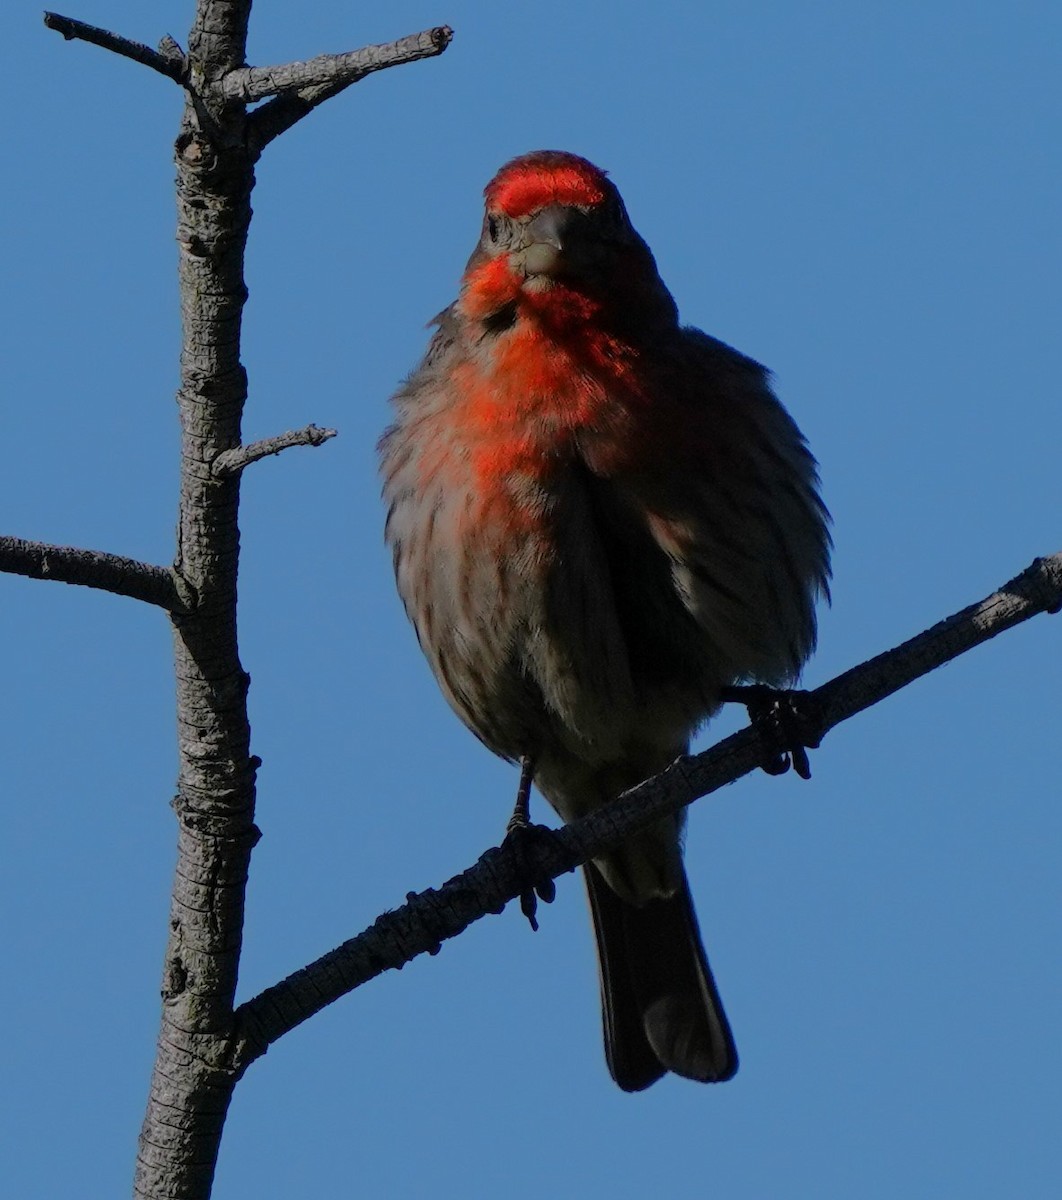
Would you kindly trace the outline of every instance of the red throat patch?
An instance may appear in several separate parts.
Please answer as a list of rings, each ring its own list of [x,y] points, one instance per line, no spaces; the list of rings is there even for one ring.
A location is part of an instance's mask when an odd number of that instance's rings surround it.
[[[463,310],[470,318],[482,320],[518,298],[521,292],[522,279],[515,274],[506,255],[481,264],[466,276],[460,303]]]

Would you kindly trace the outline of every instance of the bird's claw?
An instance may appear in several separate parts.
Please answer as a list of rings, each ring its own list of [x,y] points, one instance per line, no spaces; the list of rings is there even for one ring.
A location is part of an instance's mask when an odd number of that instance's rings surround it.
[[[514,818],[509,823],[502,847],[512,851],[516,857],[518,874],[526,885],[519,895],[521,911],[528,921],[533,931],[538,931],[537,910],[539,900],[547,904],[552,903],[556,895],[555,881],[550,877],[536,878],[534,846],[548,839],[552,843],[553,833],[548,827],[519,821]]]
[[[723,701],[741,703],[746,707],[751,724],[765,734],[774,749],[769,760],[763,764],[762,770],[772,775],[783,775],[792,767],[800,778],[808,781],[812,776],[807,748],[817,748],[821,742],[818,714],[810,702],[810,693],[805,691],[777,689],[762,685],[725,687],[722,696]]]

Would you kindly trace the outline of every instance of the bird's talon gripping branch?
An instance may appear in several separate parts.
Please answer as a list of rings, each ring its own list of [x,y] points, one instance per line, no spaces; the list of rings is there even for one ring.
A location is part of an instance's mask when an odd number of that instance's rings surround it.
[[[502,844],[503,848],[512,852],[517,860],[517,874],[524,885],[519,895],[520,908],[534,932],[538,932],[537,909],[539,898],[545,903],[551,903],[555,897],[556,889],[553,880],[536,878],[535,861],[535,845],[543,839],[552,837],[552,831],[545,826],[526,824],[509,827]]]
[[[539,899],[546,904],[552,903],[556,895],[556,887],[552,878],[539,876],[536,867],[536,845],[552,842],[553,832],[548,826],[529,824],[512,826],[511,822],[502,844],[503,848],[512,852],[517,859],[517,872],[524,886],[519,895],[521,911],[528,921],[533,931],[538,932],[537,909]]]
[[[538,897],[543,903],[550,904],[556,899],[556,887],[555,882],[551,877],[535,884],[535,891]]]
[[[533,931],[538,931],[537,912],[538,898],[548,904],[555,900],[556,888],[552,878],[536,879],[534,865],[534,845],[553,838],[549,827],[531,824],[529,814],[530,792],[533,776],[533,760],[525,755],[520,758],[521,773],[514,810],[508,823],[503,845],[517,856],[519,874],[528,884],[520,894],[520,906]]]
[[[762,770],[766,773],[773,776],[780,776],[788,772],[790,768],[790,759],[787,754],[783,753],[774,756],[762,765]]]
[[[785,774],[791,766],[801,779],[808,780],[812,777],[807,748],[816,748],[820,745],[819,714],[810,707],[809,693],[797,690],[777,689],[765,685],[727,686],[721,693],[723,701],[740,703],[746,707],[751,724],[762,732],[773,745],[772,756],[761,768],[769,775]]]
[[[539,928],[537,917],[537,898],[534,890],[521,892],[520,897],[519,896],[521,912],[528,921],[533,932],[537,932]]]
[[[805,747],[797,745],[793,747],[790,752],[790,756],[794,769],[799,777],[805,780],[810,780],[811,776],[811,771],[809,757]]]

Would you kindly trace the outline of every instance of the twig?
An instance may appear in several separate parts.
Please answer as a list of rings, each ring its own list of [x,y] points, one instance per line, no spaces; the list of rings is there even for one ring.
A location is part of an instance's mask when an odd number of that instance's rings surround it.
[[[46,27],[60,33],[66,40],[83,40],[147,66],[179,83],[183,82],[185,71],[184,60],[155,50],[144,44],[133,41],[113,32],[52,12],[44,12],[44,22]]]
[[[260,90],[259,95],[275,97],[249,114],[248,121],[251,144],[259,150],[311,112],[315,108],[372,72],[441,54],[452,41],[453,31],[444,25],[384,45],[368,47],[345,54],[315,58],[306,62],[271,68],[247,68],[242,79],[238,70],[226,77],[225,86],[235,88],[243,95],[243,89]],[[253,76],[251,72],[264,72]]]
[[[309,60],[264,67],[242,67],[229,72],[222,81],[222,89],[226,98],[251,103],[284,93],[325,86],[345,86],[358,81],[370,73],[438,55],[444,50],[452,38],[452,31],[447,27],[436,27],[386,44],[374,45],[343,53],[321,55]]]
[[[222,452],[212,461],[211,470],[214,477],[223,478],[236,474],[252,463],[270,455],[275,455],[288,448],[301,445],[319,446],[337,435],[337,431],[329,428],[321,428],[311,424],[303,429],[289,432]]]
[[[380,917],[366,930],[237,1008],[236,1068],[242,1071],[280,1037],[334,1001],[385,970],[399,968],[421,953],[436,953],[441,944],[487,914],[499,912],[527,886],[520,868],[537,878],[554,878],[596,857],[634,831],[752,772],[777,752],[761,727],[748,727],[697,756],[681,758],[657,776],[624,793],[616,801],[536,842],[518,858],[513,849],[492,848],[471,868],[437,889],[409,895],[405,905]],[[897,647],[854,668],[800,698],[801,715],[810,720],[808,743],[815,746],[829,729],[977,645],[1041,612],[1058,612],[1062,604],[1062,553],[1038,560],[994,594],[952,616]]]
[[[157,605],[176,615],[194,608],[195,598],[191,589],[186,587],[173,570],[108,553],[54,545],[0,535],[0,572],[91,587]]]

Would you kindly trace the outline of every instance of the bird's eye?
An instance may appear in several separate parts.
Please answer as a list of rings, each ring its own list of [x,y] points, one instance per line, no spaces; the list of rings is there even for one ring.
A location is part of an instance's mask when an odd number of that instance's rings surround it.
[[[500,231],[498,220],[494,216],[488,215],[487,222],[487,230],[489,239],[493,243],[497,243]]]

